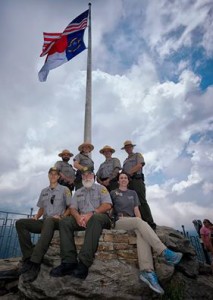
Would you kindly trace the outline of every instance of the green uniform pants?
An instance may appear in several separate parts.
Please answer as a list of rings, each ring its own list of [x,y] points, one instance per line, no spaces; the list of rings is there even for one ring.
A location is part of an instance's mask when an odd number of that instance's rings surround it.
[[[146,197],[146,192],[145,185],[142,179],[132,179],[129,184],[129,189],[134,190],[135,190],[137,194],[141,205],[139,207],[140,212],[143,220],[147,222],[152,226],[154,223],[150,208],[147,202]]]
[[[23,260],[30,258],[31,261],[37,263],[41,263],[43,257],[47,251],[50,243],[54,234],[54,231],[59,229],[59,220],[54,218],[49,217],[44,220],[25,219],[21,219],[16,222],[16,228],[23,257]],[[30,232],[31,233],[41,234],[40,238],[35,246],[32,244]]]
[[[79,226],[76,221],[74,217],[67,217],[59,221],[60,238],[61,254],[62,262],[69,263],[77,263],[77,252],[75,243],[74,238],[74,231],[81,231],[85,230],[85,234],[84,243],[78,255],[79,260],[82,261],[88,268],[93,264],[94,256],[97,250],[100,236],[102,232],[102,229],[110,229],[110,220],[107,214],[94,214],[89,220],[86,228]]]

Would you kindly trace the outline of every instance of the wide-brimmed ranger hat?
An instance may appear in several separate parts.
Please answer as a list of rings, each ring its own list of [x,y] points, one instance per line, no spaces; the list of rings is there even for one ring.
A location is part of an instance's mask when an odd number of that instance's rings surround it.
[[[126,148],[124,147],[131,145],[129,146],[135,147],[133,146],[137,146],[130,141],[132,140],[127,140],[124,142],[124,146],[121,148],[122,150]]]
[[[48,172],[48,174],[52,172],[57,172],[58,175],[60,175],[60,171],[55,167],[51,167]]]
[[[65,149],[60,153],[57,155],[60,157],[64,156],[62,155],[68,154],[71,158],[73,155],[69,150]]]
[[[87,142],[85,142],[81,144],[78,148],[78,149],[81,153],[83,149],[83,147],[88,146],[90,149],[90,153],[94,148],[94,147],[91,143]]]
[[[104,151],[110,151],[112,153],[116,152],[114,151],[116,150],[111,147],[112,146],[105,145],[99,152],[102,154],[104,154]]]

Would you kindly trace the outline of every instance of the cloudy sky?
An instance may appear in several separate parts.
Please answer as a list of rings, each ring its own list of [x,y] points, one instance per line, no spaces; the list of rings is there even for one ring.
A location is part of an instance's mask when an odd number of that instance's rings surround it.
[[[171,226],[181,230],[182,223],[188,228],[192,227],[192,220],[207,218],[213,220],[213,102],[213,4],[211,0],[130,0],[110,0],[106,1],[94,0],[92,4],[93,98],[92,142],[95,147],[93,154],[96,170],[104,157],[98,152],[105,144],[110,145],[116,149],[115,155],[123,162],[127,155],[121,149],[125,140],[130,139],[136,144],[135,150],[143,153],[146,163],[144,170],[146,181],[148,201],[157,224]],[[41,190],[48,185],[47,171],[58,159],[58,153],[67,147],[74,154],[78,153],[78,147],[83,141],[87,49],[69,62],[50,72],[47,81],[43,83],[38,81],[38,73],[44,62],[44,58],[39,57],[43,42],[43,31],[52,32],[62,32],[70,21],[88,8],[88,1],[60,0],[0,0],[0,62],[1,117],[0,180],[0,210],[28,213],[32,206],[36,211],[36,203]],[[84,40],[87,44],[87,29]]]

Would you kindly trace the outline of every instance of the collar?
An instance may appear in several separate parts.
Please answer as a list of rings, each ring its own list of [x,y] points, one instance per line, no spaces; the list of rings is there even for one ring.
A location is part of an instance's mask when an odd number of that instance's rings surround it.
[[[82,189],[87,192],[91,190],[95,190],[96,185],[95,182],[94,182],[92,186],[90,187],[92,188],[87,188],[83,186]]]
[[[111,156],[110,158],[106,158],[106,160],[104,161],[109,161],[113,159]]]
[[[132,153],[128,155],[128,159],[129,158],[136,154],[137,153]]]
[[[48,189],[51,191],[54,190],[58,190],[59,188],[59,184],[57,184],[55,188],[52,189],[49,185]]]

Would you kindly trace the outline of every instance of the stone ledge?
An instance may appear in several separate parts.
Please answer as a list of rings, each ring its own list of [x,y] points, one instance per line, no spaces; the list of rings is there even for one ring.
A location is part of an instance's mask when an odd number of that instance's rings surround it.
[[[6,281],[4,269],[11,274],[9,267],[9,260],[2,260],[4,266],[3,271],[2,289],[4,289],[4,293],[9,292],[4,296],[0,296],[0,298],[7,300],[10,299],[62,299],[66,300],[71,299],[106,299],[113,300],[117,299],[130,300],[141,300],[160,299],[148,286],[138,281],[138,269],[135,265],[135,259],[131,257],[137,257],[136,244],[136,237],[134,232],[119,231],[113,230],[104,230],[101,239],[96,259],[90,269],[89,274],[85,281],[79,280],[68,275],[63,277],[53,278],[48,275],[52,268],[60,263],[60,257],[59,232],[55,233],[54,238],[42,264],[38,278],[34,282],[27,284],[20,278],[18,286],[19,290],[19,295],[13,294],[14,288],[10,283],[11,277]],[[176,231],[171,228],[157,226],[157,233],[160,239],[170,248],[174,250],[183,252],[184,256],[181,262],[175,270],[173,266],[167,264],[161,259],[156,260],[154,254],[155,268],[159,280],[166,293],[170,296],[170,291],[172,291],[170,299],[172,299],[181,292],[181,299],[192,299],[197,300],[204,299],[208,300],[212,299],[213,287],[213,278],[209,273],[206,275],[198,275],[199,265],[196,259],[194,250],[189,241]],[[84,232],[77,232],[75,237],[80,246],[84,238]],[[18,260],[13,262],[12,274],[17,270]],[[128,235],[128,243],[123,242],[122,237],[125,241]],[[13,278],[16,285],[17,283],[17,278]],[[118,239],[114,235],[121,235]],[[8,295],[10,291],[12,298]],[[202,272],[206,274],[206,269]]]
[[[114,259],[123,260],[138,267],[137,247],[136,242],[136,235],[134,231],[116,230],[108,230],[104,229],[100,238],[99,243],[98,251],[96,253],[96,258],[102,260],[110,260]],[[47,253],[53,255],[53,247],[54,249],[54,256],[59,255],[60,247],[59,233],[55,232],[50,248]],[[85,231],[76,231],[75,234],[75,241],[77,249],[79,252],[84,241]]]

